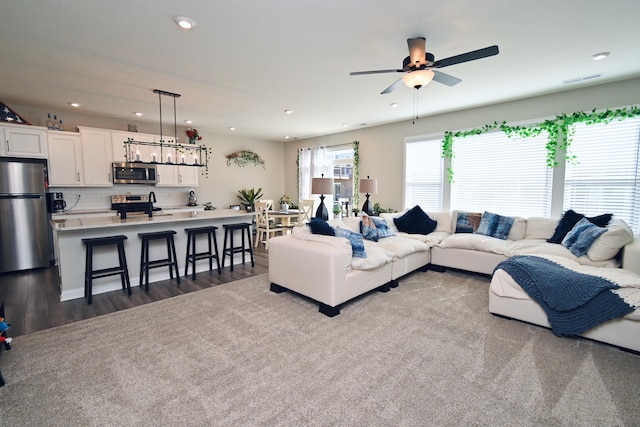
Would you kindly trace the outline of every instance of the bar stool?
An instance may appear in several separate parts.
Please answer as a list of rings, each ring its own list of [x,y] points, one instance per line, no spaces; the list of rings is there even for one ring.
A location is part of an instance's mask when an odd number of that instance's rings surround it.
[[[215,226],[203,226],[205,227],[189,228],[184,229],[188,234],[185,267],[185,276],[188,275],[189,262],[192,264],[192,279],[195,280],[196,268],[196,260],[209,259],[209,270],[213,270],[213,259],[216,260],[218,274],[221,274],[221,270],[216,235],[216,230],[219,228]],[[208,250],[209,251],[197,253],[196,250],[196,242],[198,234],[207,234]],[[215,251],[215,253],[212,251],[212,240]]]
[[[81,240],[86,246],[85,271],[85,291],[84,295],[87,299],[88,304],[92,304],[92,279],[110,276],[118,274],[121,276],[122,288],[127,290],[128,295],[131,295],[131,288],[124,247],[124,241],[128,238],[124,235],[111,236],[99,238],[86,238]],[[101,246],[107,246],[109,245],[116,245],[118,250],[119,265],[117,266],[97,270],[93,270],[93,248]]]
[[[233,223],[223,225],[225,232],[223,250],[222,268],[224,268],[226,255],[229,255],[231,260],[230,271],[233,271],[234,266],[233,257],[235,253],[242,253],[242,262],[245,263],[245,253],[249,251],[252,267],[255,266],[251,241],[251,223]],[[242,241],[242,246],[234,246],[234,232],[240,229]],[[248,240],[248,245],[245,247],[245,229],[246,231],[246,236]],[[229,246],[226,245],[229,239]]]
[[[173,230],[154,232],[144,233],[137,233],[142,240],[140,264],[140,286],[143,286],[143,275],[144,277],[144,288],[147,292],[149,288],[149,269],[153,268],[169,266],[170,279],[174,279],[173,270],[174,268],[178,285],[180,281],[179,273],[175,245],[173,236],[177,233]],[[159,240],[165,238],[167,246],[167,258],[149,261],[149,242],[153,240]]]

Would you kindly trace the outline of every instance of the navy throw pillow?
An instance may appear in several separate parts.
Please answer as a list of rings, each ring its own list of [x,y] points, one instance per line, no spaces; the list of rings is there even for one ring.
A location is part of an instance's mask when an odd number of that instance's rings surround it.
[[[335,236],[335,230],[324,220],[320,218],[312,218],[308,223],[308,225],[311,229],[312,234],[318,234],[331,236]]]
[[[434,231],[438,222],[432,219],[421,209],[419,205],[417,205],[398,218],[394,218],[394,222],[399,231],[411,234],[428,234]]]
[[[553,235],[547,242],[561,244],[565,237],[582,218],[586,218],[584,214],[577,213],[571,209],[568,209],[563,215]],[[587,220],[596,225],[603,228],[607,226],[612,218],[612,214],[604,214],[594,217],[587,217]]]

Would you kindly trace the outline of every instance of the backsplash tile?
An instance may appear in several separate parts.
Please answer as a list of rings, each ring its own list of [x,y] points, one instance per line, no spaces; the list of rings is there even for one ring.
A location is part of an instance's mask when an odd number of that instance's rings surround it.
[[[188,194],[191,189],[185,188],[174,188],[154,187],[146,185],[117,185],[113,187],[50,187],[48,192],[62,192],[67,205],[65,211],[82,210],[106,210],[111,209],[111,195],[118,195],[126,194],[139,195],[146,195],[153,191],[156,195],[157,202],[154,204],[159,207],[167,207],[186,206]],[[79,200],[76,199],[80,196]]]

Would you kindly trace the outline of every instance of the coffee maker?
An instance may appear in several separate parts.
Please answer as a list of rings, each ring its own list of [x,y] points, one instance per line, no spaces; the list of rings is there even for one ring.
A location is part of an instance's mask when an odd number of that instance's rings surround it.
[[[62,192],[56,192],[52,193],[46,193],[47,201],[47,208],[49,212],[54,213],[59,213],[63,212],[66,207],[66,202]]]

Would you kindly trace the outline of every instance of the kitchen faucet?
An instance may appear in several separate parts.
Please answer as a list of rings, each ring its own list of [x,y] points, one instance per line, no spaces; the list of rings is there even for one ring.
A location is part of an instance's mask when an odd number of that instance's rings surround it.
[[[153,203],[157,202],[155,193],[153,192],[155,191],[151,191],[149,194],[148,198],[149,202],[148,209],[148,216],[151,217],[153,216]]]

